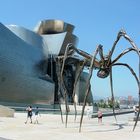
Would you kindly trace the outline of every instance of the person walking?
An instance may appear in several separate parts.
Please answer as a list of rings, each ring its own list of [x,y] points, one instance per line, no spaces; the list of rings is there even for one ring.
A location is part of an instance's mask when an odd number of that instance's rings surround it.
[[[101,111],[98,111],[98,123],[102,123],[102,118],[103,116]]]
[[[38,120],[38,116],[40,115],[39,108],[37,106],[35,110],[34,109],[35,117],[35,122],[33,123],[38,124],[39,123]]]
[[[28,119],[30,119],[30,123],[32,123],[32,106],[30,106],[26,108],[27,114],[27,118],[25,122],[25,125],[28,121]]]

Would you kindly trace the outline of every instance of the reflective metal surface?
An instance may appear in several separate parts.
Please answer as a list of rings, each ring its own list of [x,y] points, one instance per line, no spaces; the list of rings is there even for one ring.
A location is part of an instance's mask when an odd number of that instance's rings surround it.
[[[54,104],[57,99],[57,89],[58,83],[56,73],[56,62],[55,58],[58,56],[64,55],[65,50],[68,44],[71,43],[76,47],[77,46],[78,38],[73,34],[74,26],[70,24],[64,22],[60,20],[45,20],[40,22],[35,28],[35,32],[19,26],[15,25],[6,25],[0,24],[0,102],[18,103],[45,104]],[[85,88],[84,90],[85,79],[83,75],[81,79],[77,88],[77,98],[78,102],[82,102],[84,94]],[[74,74],[73,67],[70,63],[67,67],[66,73],[66,77],[67,87],[71,82],[71,87],[73,86],[71,81],[74,77],[72,76],[70,80],[69,74]],[[82,94],[79,88],[83,87]],[[76,61],[81,59],[78,58],[73,61]],[[72,92],[72,88],[71,90],[68,92]]]
[[[40,22],[39,22],[37,26],[35,28],[35,32],[39,34],[43,37],[46,44],[47,45],[49,50],[49,54],[59,55],[63,55],[65,51],[66,47],[68,43],[72,43],[73,45],[77,46],[78,38],[74,35],[72,33],[74,29],[74,26],[70,24],[64,22],[60,20],[45,20]]]
[[[59,33],[66,32],[72,33],[74,28],[74,26],[70,24],[63,22],[65,21],[59,20],[43,20],[42,22],[41,20],[35,28],[34,31],[39,34],[41,35],[42,34],[55,34]]]
[[[6,27],[9,29],[21,39],[27,43],[35,47],[39,47],[40,49],[45,48],[45,52],[44,50],[43,52],[46,58],[48,58],[48,48],[45,43],[42,37],[38,34],[37,34],[34,32],[27,29],[26,28],[15,25],[7,25]]]
[[[28,44],[24,41],[14,34],[7,28],[4,25],[0,24],[0,101],[11,102],[33,103],[53,103],[54,101],[54,89],[54,83],[50,82],[49,81],[40,79],[40,77],[42,73],[41,69],[39,69],[38,64],[44,59],[44,55],[41,47],[36,47],[29,44]]]

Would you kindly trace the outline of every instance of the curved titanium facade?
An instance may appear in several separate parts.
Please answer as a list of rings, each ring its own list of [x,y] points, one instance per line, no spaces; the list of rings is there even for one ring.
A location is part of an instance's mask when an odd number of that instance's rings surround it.
[[[72,33],[74,29],[74,26],[70,24],[63,22],[65,21],[59,20],[43,20],[42,22],[41,20],[35,28],[34,31],[39,34],[55,34],[64,32],[68,32]]]
[[[38,34],[37,34],[34,32],[27,29],[26,28],[15,25],[7,25],[6,27],[9,29],[20,38],[28,44],[29,44],[35,47],[39,47],[40,49],[45,48],[47,49],[44,51],[43,52],[46,58],[48,58],[48,48],[45,43],[42,37]]]
[[[74,26],[70,24],[64,22],[60,20],[45,20],[38,23],[34,31],[29,30],[23,27],[15,25],[9,25],[5,26],[2,24],[0,24],[0,102],[18,103],[49,104],[54,104],[57,99],[56,95],[57,93],[57,86],[58,86],[56,74],[56,63],[54,58],[59,55],[63,55],[66,47],[69,42],[76,46],[79,39],[73,34]],[[79,83],[76,93],[79,99],[76,101],[82,102],[85,91],[84,86],[85,82],[86,84],[84,73]],[[73,66],[67,66],[66,74],[74,73]],[[75,79],[72,76],[69,80],[66,76],[66,81],[70,82],[73,87],[71,79]],[[84,87],[81,94],[79,88]],[[69,91],[70,93],[73,91]]]
[[[42,49],[42,46],[38,47],[30,44],[21,38],[16,35],[7,28],[4,25],[0,24],[0,100],[5,102],[9,102],[30,103],[53,103],[54,101],[54,83],[46,80],[42,80],[40,77],[43,75],[41,70],[38,65],[39,65],[41,61],[45,59]]]
[[[70,24],[64,22],[60,20],[43,20],[45,21],[40,21],[36,27],[35,28],[35,32],[39,34],[44,38],[45,42],[48,47],[49,51],[49,54],[58,55],[63,55],[66,47],[68,43],[72,43],[73,45],[77,46],[78,38],[74,35],[72,34],[74,29],[74,26]]]

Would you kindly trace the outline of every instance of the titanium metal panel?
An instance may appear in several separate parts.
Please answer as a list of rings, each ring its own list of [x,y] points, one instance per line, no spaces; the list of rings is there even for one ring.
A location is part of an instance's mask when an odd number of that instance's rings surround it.
[[[27,29],[26,28],[15,25],[7,25],[6,27],[9,29],[20,38],[26,42],[27,43],[35,47],[39,47],[40,49],[45,48],[45,50],[43,52],[47,60],[48,56],[48,49],[42,37],[38,34],[37,34],[34,32]]]
[[[5,26],[2,24],[0,24],[0,102],[18,103],[33,104],[54,104],[55,88],[55,84],[52,79],[47,73],[47,68],[52,68],[52,65],[49,65],[48,62],[49,55],[55,55],[53,56],[63,55],[65,51],[67,44],[72,43],[75,47],[77,46],[78,38],[73,34],[74,26],[70,24],[64,22],[60,20],[45,20],[40,22],[35,29],[35,32],[29,30],[23,27],[15,25],[9,25]],[[81,103],[83,102],[84,95],[86,90],[86,81],[87,73],[82,73],[82,75],[78,85],[77,86],[77,92],[76,90],[77,97],[77,101]],[[92,93],[88,100],[89,103],[92,99]]]
[[[49,54],[58,55],[63,55],[65,51],[65,49],[67,45],[67,44],[72,43],[75,47],[77,46],[78,38],[74,35],[72,33],[74,29],[74,26],[70,24],[63,22],[65,21],[57,20],[46,20],[39,22],[39,23],[35,28],[35,32],[41,35],[44,39],[49,51]]]
[[[11,102],[16,103],[36,103],[45,104],[49,103],[50,104],[54,102],[54,83],[50,82],[49,81],[40,79],[39,77],[42,76],[42,72],[38,67],[38,65],[43,58],[44,60],[44,55],[41,48],[32,46],[28,44],[24,41],[14,34],[7,28],[4,25],[0,24],[0,101]]]
[[[44,21],[40,21],[35,28],[34,31],[41,35],[42,34],[55,34],[59,33],[66,32],[72,33],[74,29],[74,26],[65,22],[61,20],[42,20]]]
[[[65,33],[54,34],[46,35],[42,35],[43,38],[45,42],[48,47],[48,51],[50,55],[51,54],[58,55],[60,51],[64,41],[65,37],[67,33],[68,32],[63,32]]]

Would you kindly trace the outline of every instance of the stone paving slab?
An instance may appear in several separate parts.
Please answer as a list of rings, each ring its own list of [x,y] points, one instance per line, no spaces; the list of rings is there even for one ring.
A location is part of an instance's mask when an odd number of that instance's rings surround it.
[[[97,118],[92,118],[90,119],[86,116],[84,116],[82,128],[82,132],[80,134],[79,132],[79,128],[80,116],[78,116],[76,122],[74,122],[74,116],[72,115],[69,116],[68,124],[67,128],[65,128],[65,124],[61,122],[61,118],[60,115],[50,114],[41,114],[41,117],[39,117],[39,124],[32,124],[28,123],[26,124],[24,123],[26,119],[27,114],[25,113],[15,113],[14,117],[12,118],[0,117],[0,140],[48,140],[46,139],[53,140],[72,140],[76,139],[81,140],[112,140],[110,139],[117,140],[139,140],[140,138],[140,121],[134,132],[132,131],[134,123],[135,122],[131,120],[134,116],[133,112],[132,114],[118,115],[117,118],[117,124],[113,116],[105,117],[104,116],[102,124],[99,124]],[[65,120],[65,115],[64,118]]]

